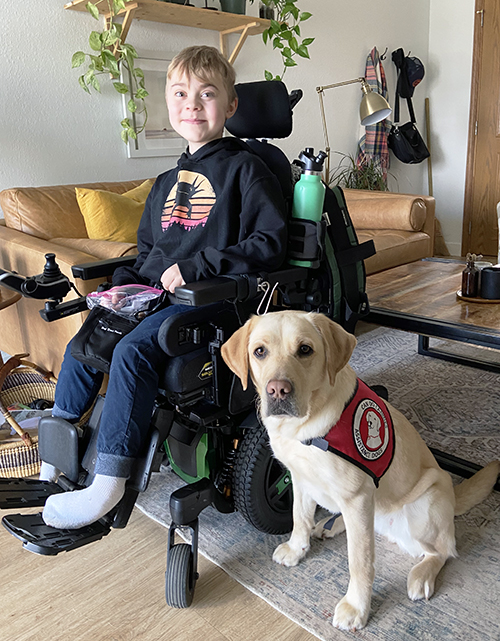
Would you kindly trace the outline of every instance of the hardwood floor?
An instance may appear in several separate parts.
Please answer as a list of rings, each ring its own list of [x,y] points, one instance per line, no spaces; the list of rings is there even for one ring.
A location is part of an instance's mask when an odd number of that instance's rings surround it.
[[[199,555],[200,574],[193,605],[185,610],[167,608],[164,598],[164,578],[167,530],[135,509],[129,524],[122,530],[114,530],[102,540],[79,549],[53,557],[39,556],[26,551],[16,539],[0,527],[0,562],[2,582],[2,606],[0,610],[1,638],[11,641],[156,641],[160,640],[191,641],[201,639],[205,641],[312,641],[317,639],[229,577],[219,568]]]

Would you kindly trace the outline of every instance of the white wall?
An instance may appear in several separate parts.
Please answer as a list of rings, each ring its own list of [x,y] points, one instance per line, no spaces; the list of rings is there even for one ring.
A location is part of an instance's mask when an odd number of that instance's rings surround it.
[[[78,70],[71,70],[71,57],[75,50],[87,49],[88,34],[97,22],[88,14],[63,9],[64,0],[25,0],[22,19],[9,9],[6,2],[0,4],[0,39],[3,51],[0,79],[4,127],[0,131],[0,188],[138,178],[156,175],[174,164],[175,158],[129,159],[119,134],[122,115],[121,98],[108,83],[100,96],[88,96],[78,85]],[[387,47],[386,71],[391,102],[394,94],[395,70],[390,53],[399,46],[421,58],[426,66],[426,77],[415,93],[414,102],[420,131],[425,134],[424,99],[430,94],[433,131],[439,131],[432,143],[436,153],[434,189],[445,232],[454,243],[461,234],[464,165],[470,80],[467,76],[471,53],[471,8],[474,0],[452,4],[452,0],[392,0],[335,2],[331,0],[301,0],[300,7],[314,14],[303,26],[303,35],[317,38],[310,48],[311,60],[301,60],[298,67],[289,69],[284,78],[289,89],[301,87],[305,96],[296,108],[293,135],[289,140],[279,143],[290,157],[296,157],[305,146],[324,147],[315,86],[363,76],[366,56],[374,45],[382,54]],[[210,31],[135,21],[127,38],[143,57],[167,58],[185,46],[202,43],[218,46],[218,35]],[[327,91],[325,97],[331,148],[346,153],[354,153],[359,135],[358,110],[361,93],[357,84]],[[239,81],[262,79],[264,69],[281,73],[280,55],[264,45],[259,35],[248,39],[235,64]],[[393,160],[390,171],[397,177],[391,186],[401,192],[427,193],[427,165],[407,166]],[[446,88],[451,71],[461,80],[449,80],[453,87],[453,93]],[[450,101],[456,122],[445,117]],[[258,8],[256,3],[247,6],[247,12],[256,15]],[[456,61],[457,55],[465,60],[465,67]],[[408,118],[403,105],[401,120]],[[449,137],[455,142],[448,148]]]
[[[433,178],[436,203],[436,214],[441,223],[444,237],[451,255],[461,255],[461,247],[468,127],[469,121],[475,0],[431,0],[429,51],[429,86]]]

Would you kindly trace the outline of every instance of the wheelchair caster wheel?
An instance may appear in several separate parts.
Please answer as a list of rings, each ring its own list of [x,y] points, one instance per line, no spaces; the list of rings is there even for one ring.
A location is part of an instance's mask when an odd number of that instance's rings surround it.
[[[178,544],[172,546],[169,552],[169,557],[165,575],[165,595],[167,604],[171,607],[180,608],[186,608],[190,606],[193,600],[195,585],[198,576],[194,569],[194,557],[191,545],[185,544]]]

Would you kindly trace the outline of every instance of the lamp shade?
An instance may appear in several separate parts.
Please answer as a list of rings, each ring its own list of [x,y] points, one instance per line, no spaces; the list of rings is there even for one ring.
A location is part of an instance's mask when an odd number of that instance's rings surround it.
[[[362,87],[364,92],[364,94],[360,106],[360,118],[362,126],[367,126],[375,124],[385,119],[392,113],[392,109],[386,100],[379,94],[374,92],[369,88]]]

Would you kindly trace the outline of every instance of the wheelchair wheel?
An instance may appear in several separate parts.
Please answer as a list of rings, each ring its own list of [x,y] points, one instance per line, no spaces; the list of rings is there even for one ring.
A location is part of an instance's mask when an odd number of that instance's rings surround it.
[[[290,473],[274,457],[269,445],[267,433],[264,427],[260,426],[257,430],[247,432],[241,441],[237,450],[233,470],[233,495],[236,509],[242,513],[246,520],[259,530],[271,534],[283,534],[291,531],[293,524],[292,511],[293,497]]]
[[[193,599],[196,579],[194,575],[193,566],[193,554],[191,546],[187,544],[177,544],[172,546],[169,552],[168,562],[165,575],[165,595],[167,604],[171,607],[180,608],[186,608],[190,606]]]

